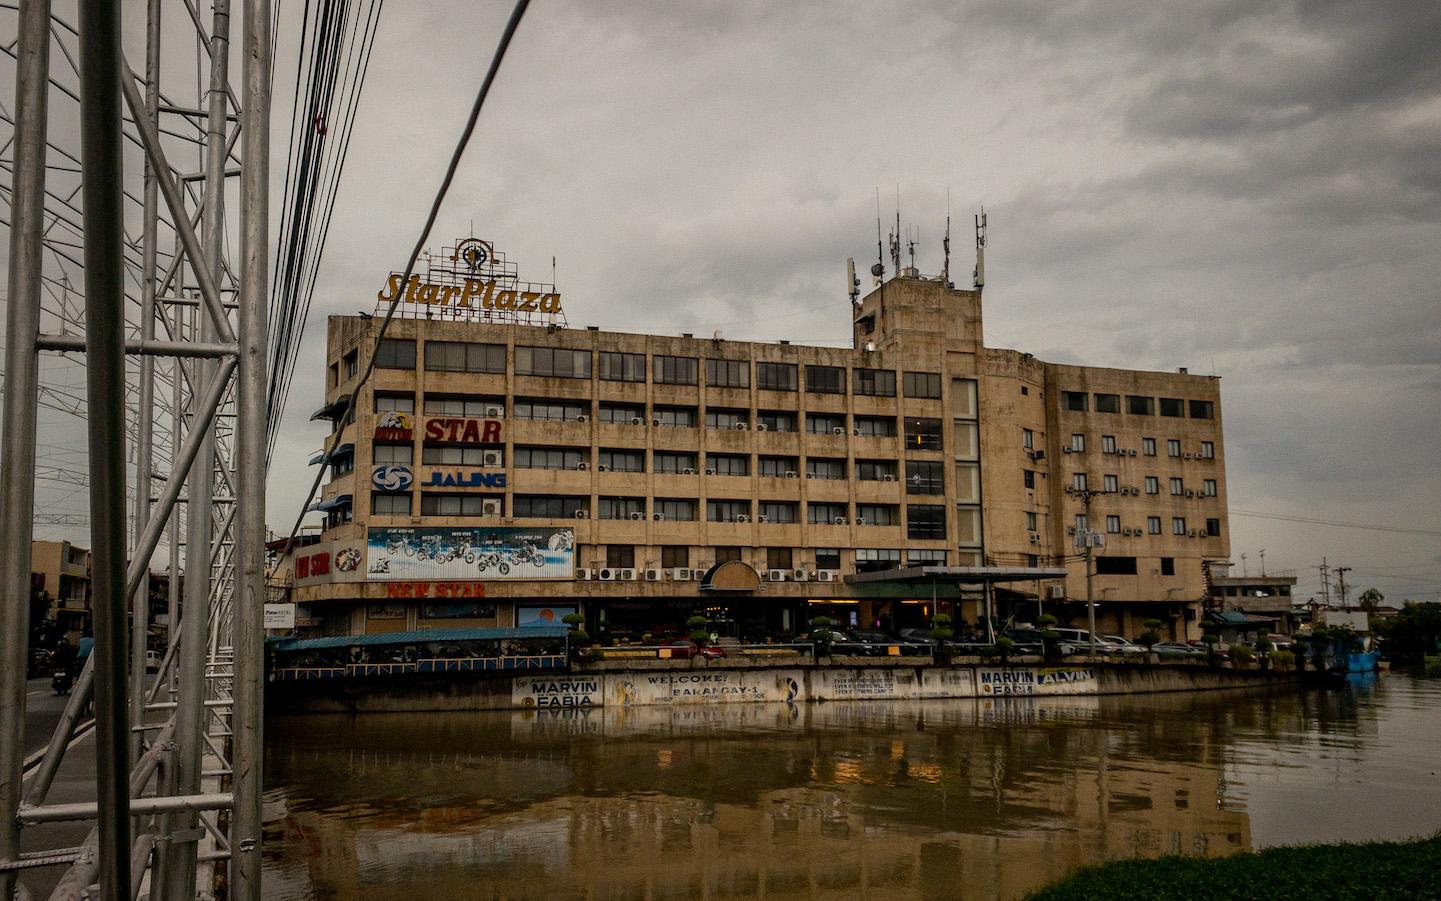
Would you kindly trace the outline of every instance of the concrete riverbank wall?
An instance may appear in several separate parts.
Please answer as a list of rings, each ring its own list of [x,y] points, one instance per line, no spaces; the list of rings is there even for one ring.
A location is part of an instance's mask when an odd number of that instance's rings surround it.
[[[977,699],[1023,696],[1094,695],[1232,689],[1298,681],[1295,671],[1264,671],[1256,667],[1241,669],[1188,661],[1138,662],[1092,659],[1054,664],[1035,662],[992,663],[956,661],[948,665],[911,662],[901,659],[834,658],[830,661],[793,660],[782,663],[773,660],[613,661],[577,666],[570,672],[518,675],[503,674],[419,675],[272,683],[267,698],[267,712],[399,712],[723,704],[737,702],[813,702],[866,700]]]

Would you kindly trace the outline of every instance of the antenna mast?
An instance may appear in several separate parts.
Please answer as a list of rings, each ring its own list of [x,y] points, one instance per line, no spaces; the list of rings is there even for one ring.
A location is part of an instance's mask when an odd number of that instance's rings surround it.
[[[880,285],[884,274],[884,250],[879,199],[879,189],[877,188],[876,196],[877,216],[877,243],[878,259],[871,269],[875,285]]]
[[[978,289],[983,287],[985,282],[984,265],[984,249],[987,243],[986,230],[986,215],[982,206],[980,213],[975,216],[976,242],[976,264],[973,274],[973,286]]]

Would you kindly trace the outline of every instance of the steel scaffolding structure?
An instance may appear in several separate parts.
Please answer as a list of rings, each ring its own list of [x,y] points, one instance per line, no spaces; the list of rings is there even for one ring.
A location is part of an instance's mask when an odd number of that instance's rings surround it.
[[[221,889],[232,898],[259,899],[264,570],[264,487],[267,413],[268,173],[272,22],[268,0],[245,0],[233,43],[229,0],[216,0],[205,12],[189,1],[147,0],[143,72],[132,71],[122,40],[119,0],[81,0],[73,20],[44,0],[20,0],[8,55],[14,62],[15,106],[9,113],[9,265],[0,479],[0,800],[0,898],[33,897],[30,885],[55,885],[52,897],[81,897],[94,884],[105,899],[135,898],[148,881],[150,898],[189,899]],[[31,542],[36,516],[38,409],[82,414],[87,451],[89,495],[95,646],[43,757],[27,770],[23,763]],[[94,799],[76,803],[53,803],[48,796],[94,700]],[[169,648],[153,681],[144,672],[150,626],[148,573],[163,545],[170,559]],[[95,827],[79,845],[21,847],[27,826],[89,820]],[[45,385],[50,363],[83,353],[84,391]],[[69,865],[56,886],[53,867]]]

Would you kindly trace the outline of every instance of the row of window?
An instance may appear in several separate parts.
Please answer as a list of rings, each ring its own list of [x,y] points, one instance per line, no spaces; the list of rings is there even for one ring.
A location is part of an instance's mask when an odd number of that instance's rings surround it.
[[[699,385],[703,361],[706,386],[750,389],[754,369],[754,385],[761,390],[799,391],[802,369],[806,393],[846,394],[847,367],[738,360],[711,359],[653,354],[649,359],[650,380],[656,384]],[[590,351],[516,345],[514,351],[516,375],[591,379],[593,372],[603,381],[646,382],[648,357],[640,353],[598,352],[593,356]],[[426,340],[424,344],[424,367],[425,371],[505,374],[507,366],[506,345]],[[852,392],[858,395],[892,397],[897,395],[897,371],[855,367],[850,370]],[[414,370],[417,363],[417,342],[412,339],[383,338],[376,350],[375,365],[379,368]],[[941,398],[941,377],[938,373],[902,372],[900,388],[905,397],[931,399]],[[345,357],[347,377],[354,374],[357,367],[353,354]]]
[[[1135,449],[1118,447],[1115,436],[1103,435],[1101,439],[1101,453],[1117,455],[1135,455]],[[1084,453],[1086,449],[1086,437],[1083,433],[1072,434],[1070,442],[1064,447],[1067,453]],[[1190,459],[1191,453],[1183,451],[1181,439],[1167,439],[1168,457]],[[1193,453],[1197,459],[1215,459],[1214,441],[1200,441],[1199,449]],[[1142,437],[1141,442],[1140,455],[1145,456],[1157,456],[1156,438]]]
[[[1142,494],[1140,489],[1127,486],[1123,489],[1119,482],[1119,476],[1112,474],[1102,476],[1101,490],[1110,493]],[[1090,485],[1087,473],[1077,472],[1072,475],[1071,487],[1076,491],[1086,491]],[[1204,497],[1217,497],[1218,483],[1217,479],[1203,479],[1200,495]],[[1155,476],[1145,476],[1144,481],[1144,494],[1155,495],[1160,493],[1160,479]],[[1187,494],[1184,478],[1172,477],[1169,481],[1170,495],[1181,496]],[[1193,488],[1190,496],[1197,494]]]
[[[1174,398],[1125,395],[1124,400],[1125,413],[1129,415],[1154,416],[1158,410],[1161,417],[1181,418],[1188,416],[1193,419],[1214,419],[1214,402],[1205,400],[1189,400]],[[1089,394],[1085,392],[1061,391],[1061,402],[1063,410],[1079,412],[1090,412],[1093,399],[1095,412],[1120,414],[1123,408],[1122,395],[1101,393]]]
[[[1120,516],[1116,515],[1105,516],[1106,532],[1112,534],[1123,534],[1125,530]],[[1191,534],[1188,528],[1186,517],[1171,517],[1172,534],[1178,536],[1187,536]],[[1147,516],[1146,534],[1162,535],[1163,517]],[[1213,537],[1220,535],[1220,518],[1206,518],[1202,534]],[[1074,522],[1075,531],[1089,531],[1089,518],[1084,514],[1076,514]],[[1133,532],[1140,535],[1141,529],[1137,526]]]
[[[858,548],[853,551],[855,571],[860,572],[900,568],[903,558],[907,565],[945,565],[947,552],[943,550],[911,548],[904,551],[892,548]],[[795,549],[788,547],[766,547],[764,561],[765,569],[790,569],[803,563],[818,570],[841,570],[841,550],[834,548]],[[635,545],[604,545],[604,565],[609,568],[637,568],[637,558]],[[690,547],[683,545],[660,546],[660,565],[664,568],[686,568],[702,563],[698,559],[693,561]],[[734,546],[714,546],[714,563],[747,562],[749,548]],[[581,546],[577,559],[599,560],[601,551],[588,552],[588,546]],[[759,554],[751,553],[755,565],[762,565]]]

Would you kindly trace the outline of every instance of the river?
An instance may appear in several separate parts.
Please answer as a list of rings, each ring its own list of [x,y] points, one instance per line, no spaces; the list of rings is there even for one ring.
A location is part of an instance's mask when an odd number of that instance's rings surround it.
[[[1174,853],[1212,857],[1277,845],[1340,840],[1402,839],[1441,829],[1441,682],[1391,672],[1330,689],[1242,690],[1130,696],[621,708],[509,712],[292,716],[267,721],[264,895],[281,899],[467,898],[614,901],[677,899],[1014,899],[1090,861]]]

